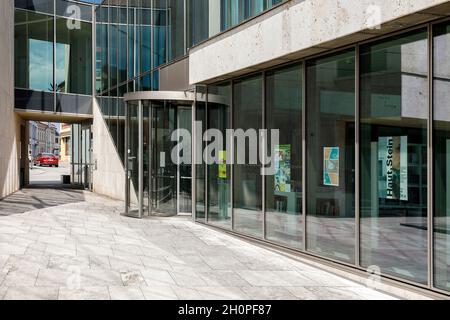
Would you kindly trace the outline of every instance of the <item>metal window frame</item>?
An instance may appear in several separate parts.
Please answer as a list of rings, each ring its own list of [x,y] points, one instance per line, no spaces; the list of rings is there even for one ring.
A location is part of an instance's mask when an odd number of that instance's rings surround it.
[[[261,177],[262,189],[261,187],[262,192],[261,201],[262,201],[261,206],[261,211],[262,209],[261,215],[263,219],[262,226],[262,238],[267,240],[267,223],[266,200],[266,177],[264,173]],[[266,87],[267,83],[266,79],[267,75],[265,70],[264,72],[263,70],[261,80],[262,84],[262,97],[261,110],[262,114],[261,119],[262,121],[261,126],[262,131],[267,128],[266,117],[266,110],[267,112],[266,103]],[[267,142],[264,138],[263,140],[264,135],[259,134],[258,132],[259,138],[258,156],[262,154],[264,158],[266,154]],[[260,164],[260,171],[265,171],[266,169],[264,165]]]
[[[361,194],[360,185],[361,187],[360,178],[360,110],[360,52],[360,48],[359,44],[356,44],[355,49],[355,118],[355,177],[354,175],[355,183],[355,236],[355,245],[354,249],[355,259],[355,267],[361,267],[360,251],[361,227],[361,215],[360,206]]]

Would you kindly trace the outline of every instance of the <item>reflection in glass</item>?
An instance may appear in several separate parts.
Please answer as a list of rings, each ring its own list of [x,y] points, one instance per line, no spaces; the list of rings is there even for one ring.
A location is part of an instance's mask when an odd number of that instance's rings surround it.
[[[262,227],[263,225],[262,202],[262,185],[261,166],[258,164],[250,164],[250,154],[251,146],[255,150],[259,150],[258,146],[250,145],[249,139],[245,139],[245,148],[239,148],[237,143],[235,143],[235,157],[233,190],[234,224],[236,230],[240,232],[258,237],[263,237]],[[235,130],[242,129],[244,132],[250,129],[258,138],[258,132],[261,128],[262,124],[262,77],[259,75],[236,81],[234,88],[234,99],[233,122]],[[245,149],[245,164],[237,164],[238,149]]]
[[[167,37],[167,19],[166,0],[154,0],[153,3],[154,8],[153,11],[153,68],[155,68],[162,64],[166,63],[167,53],[167,47],[166,43]]]
[[[118,26],[118,44],[119,42],[118,51],[118,82],[121,83],[125,82],[128,78],[127,77],[127,26],[124,24],[122,24]]]
[[[355,140],[355,59],[354,50],[308,62],[307,67],[307,203],[307,249],[316,253],[336,259],[351,263],[355,262]]]
[[[151,4],[151,0],[142,0],[142,8],[139,8],[137,31],[138,44],[136,46],[136,50],[139,57],[137,60],[138,70],[142,73],[151,70],[151,34],[152,30],[151,25],[151,10],[150,8]]]
[[[96,43],[97,41],[96,50],[96,91],[98,94],[102,92],[108,88],[108,67],[107,63],[108,57],[108,49],[107,24],[101,23],[96,23]]]
[[[434,135],[433,139],[434,147],[434,237],[435,280],[436,287],[446,290],[450,290],[450,208],[450,114],[449,110],[450,104],[450,61],[449,57],[450,39],[450,23],[435,26],[434,33]]]
[[[167,9],[169,25],[168,31],[169,37],[169,58],[168,56],[169,61],[184,55],[185,50],[184,49],[185,46],[184,41],[184,26],[185,22],[184,15],[184,1],[174,0],[167,0]]]
[[[302,70],[300,64],[274,71],[270,71],[266,75],[266,128],[270,130],[274,129],[279,131],[280,136],[279,145],[274,146],[277,160],[273,158],[275,169],[275,174],[266,176],[266,239],[293,247],[300,248],[302,241],[302,140]],[[268,144],[268,151],[270,147],[271,136],[269,131]]]
[[[54,21],[53,16],[43,14],[39,14],[31,11],[15,10],[15,87],[19,88],[46,91],[54,91],[53,76],[53,53]]]
[[[428,71],[427,34],[425,30],[420,30],[361,47],[361,212],[361,262],[364,267],[375,265],[380,267],[382,272],[422,283],[427,283],[427,134],[428,92],[427,77]]]
[[[231,128],[231,84],[224,84],[226,85],[208,86],[208,129],[215,129],[221,132],[223,139],[223,146],[222,150],[218,150],[218,154],[213,154],[216,160],[213,164],[208,165],[208,222],[222,226],[222,227],[231,228],[231,217],[232,213],[231,202],[231,166],[226,163],[229,156],[227,153],[226,136],[226,130]],[[208,154],[212,152],[212,150],[208,150]],[[213,143],[218,141],[210,141]]]
[[[153,190],[153,199],[155,199],[154,210],[156,214],[171,215],[177,215],[177,165],[171,161],[170,155],[177,143],[171,140],[172,133],[176,128],[177,123],[176,114],[176,107],[167,102],[159,103],[154,102],[153,105],[153,138],[152,142],[153,156],[152,162],[154,165],[154,180],[152,184]]]
[[[56,18],[56,54],[55,77],[56,82],[55,89],[58,92],[90,95],[92,92],[92,24],[86,22],[71,20],[63,18]],[[77,28],[72,25],[77,23]]]
[[[218,25],[217,32],[213,33],[214,34],[220,32],[220,17],[215,16],[210,18],[210,15],[214,14],[214,7],[221,4],[217,1],[210,2],[209,0],[188,0],[187,9],[187,46],[190,47],[197,44],[202,41],[206,40],[211,34],[211,29],[213,29],[214,25]],[[214,23],[217,21],[219,23]]]

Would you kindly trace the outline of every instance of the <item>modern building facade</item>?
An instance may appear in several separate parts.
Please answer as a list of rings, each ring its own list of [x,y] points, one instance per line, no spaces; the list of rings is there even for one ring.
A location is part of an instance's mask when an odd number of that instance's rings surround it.
[[[16,143],[22,120],[42,118],[74,123],[74,151],[73,168],[80,173],[88,167],[93,191],[126,201],[124,214],[137,217],[191,214],[195,221],[355,270],[380,270],[383,277],[420,288],[449,295],[450,289],[450,100],[450,0],[393,1],[383,0],[362,1],[344,0],[231,1],[223,0],[111,0],[95,5],[66,0],[15,0],[15,8],[0,4],[10,12],[14,11],[14,23],[1,22],[3,30],[14,30],[14,93],[8,93],[15,101],[2,100],[2,108],[15,110],[4,120],[15,124],[7,144],[16,166],[2,170],[12,176],[22,165]],[[247,133],[243,141],[251,141],[253,130],[257,130],[257,144],[238,162],[238,139],[217,140],[232,129]],[[248,161],[268,151],[274,130],[279,130],[279,139],[270,154],[276,171],[269,175],[266,161]],[[190,154],[177,152],[174,161],[169,158],[179,144],[177,129],[189,134]],[[217,161],[205,162],[205,154]]]

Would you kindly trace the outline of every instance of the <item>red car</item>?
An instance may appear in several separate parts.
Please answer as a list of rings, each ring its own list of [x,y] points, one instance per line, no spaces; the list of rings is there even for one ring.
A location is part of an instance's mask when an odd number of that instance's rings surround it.
[[[40,166],[48,166],[53,167],[51,166],[58,167],[59,167],[59,158],[52,154],[46,153],[42,153],[44,154],[39,154],[34,160],[34,164]]]

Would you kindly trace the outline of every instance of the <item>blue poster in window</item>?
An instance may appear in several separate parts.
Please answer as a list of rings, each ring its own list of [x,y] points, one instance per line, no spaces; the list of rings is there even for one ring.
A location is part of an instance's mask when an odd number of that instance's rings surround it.
[[[340,147],[324,147],[324,158],[323,181],[324,186],[332,186],[339,187],[339,177],[340,155]]]

